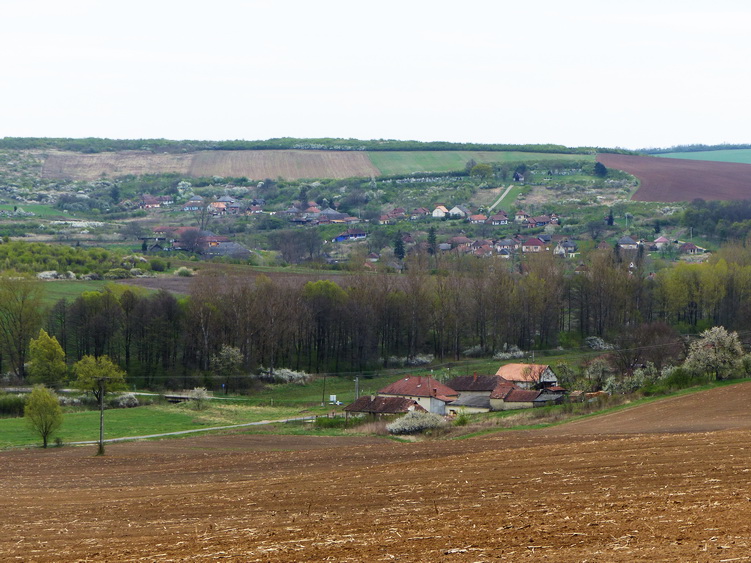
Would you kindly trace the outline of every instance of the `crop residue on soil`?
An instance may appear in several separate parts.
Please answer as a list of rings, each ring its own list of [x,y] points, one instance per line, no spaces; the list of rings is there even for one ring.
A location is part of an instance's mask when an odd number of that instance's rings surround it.
[[[111,445],[105,457],[95,457],[92,447],[2,452],[0,491],[4,513],[4,534],[0,535],[0,557],[4,560],[181,560],[231,558],[244,561],[481,561],[492,560],[519,561],[748,561],[751,553],[751,438],[750,383],[654,403],[546,430],[505,432],[470,440],[400,443],[375,438],[230,435]]]

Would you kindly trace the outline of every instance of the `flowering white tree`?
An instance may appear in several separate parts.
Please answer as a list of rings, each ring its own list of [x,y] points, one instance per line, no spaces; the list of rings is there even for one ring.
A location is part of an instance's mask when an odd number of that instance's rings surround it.
[[[728,331],[723,327],[714,327],[703,332],[700,339],[691,343],[687,357],[684,364],[685,368],[697,374],[709,374],[718,380],[728,378],[741,367],[744,352],[737,333]]]

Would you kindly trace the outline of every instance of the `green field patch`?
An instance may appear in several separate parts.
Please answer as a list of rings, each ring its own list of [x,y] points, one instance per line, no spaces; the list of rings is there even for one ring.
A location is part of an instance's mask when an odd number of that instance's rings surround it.
[[[22,204],[0,204],[0,210],[3,211],[13,212],[14,208],[32,213],[39,217],[49,218],[74,219],[69,215],[64,213],[59,209],[48,205],[28,203]]]
[[[751,149],[734,149],[732,150],[698,151],[699,152],[680,152],[659,154],[653,155],[663,158],[667,158],[691,160],[699,160],[719,162],[727,162],[734,163],[751,164]]]
[[[218,400],[209,403],[205,409],[198,411],[189,403],[174,405],[157,405],[145,406],[128,409],[109,409],[105,411],[105,439],[150,435],[248,423],[301,416],[298,408],[270,407],[259,407],[247,405],[224,405]],[[65,413],[62,428],[50,439],[53,444],[56,438],[61,438],[64,443],[99,440],[99,411],[86,411],[85,412]],[[25,419],[21,418],[0,419],[0,448],[41,444],[39,437],[29,429]]]
[[[479,163],[501,163],[533,162],[545,160],[594,161],[594,156],[578,154],[538,153],[515,151],[373,151],[367,153],[373,163],[380,171],[382,175],[388,175],[409,174],[423,172],[447,172],[463,170],[469,160],[474,160]]]

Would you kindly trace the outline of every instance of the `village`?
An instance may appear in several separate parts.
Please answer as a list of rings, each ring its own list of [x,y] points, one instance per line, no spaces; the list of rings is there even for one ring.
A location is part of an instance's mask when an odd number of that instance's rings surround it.
[[[360,397],[353,403],[344,408],[346,415],[365,415],[377,417],[415,412],[426,412],[449,417],[455,417],[461,414],[473,414],[547,406],[561,403],[566,399],[578,401],[584,398],[581,392],[575,392],[569,397],[566,389],[558,385],[558,379],[549,365],[536,364],[511,363],[500,367],[494,375],[473,375],[455,377],[443,383],[430,376],[407,376],[379,390],[377,394]]]

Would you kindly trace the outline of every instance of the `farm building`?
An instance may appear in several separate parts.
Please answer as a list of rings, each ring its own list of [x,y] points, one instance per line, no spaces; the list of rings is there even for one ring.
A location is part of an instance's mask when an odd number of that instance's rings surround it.
[[[504,379],[524,389],[543,388],[552,387],[558,385],[557,377],[549,365],[511,363],[502,366],[497,370],[496,375],[500,376]]]
[[[361,397],[351,404],[346,406],[344,410],[347,416],[350,414],[365,414],[378,417],[395,414],[404,414],[411,411],[426,412],[426,410],[415,400],[402,397],[384,397],[371,395]]]
[[[446,404],[457,399],[460,395],[454,390],[431,377],[425,376],[408,376],[393,383],[378,391],[378,397],[401,397],[414,400],[422,407],[429,412],[442,415],[446,414]]]

